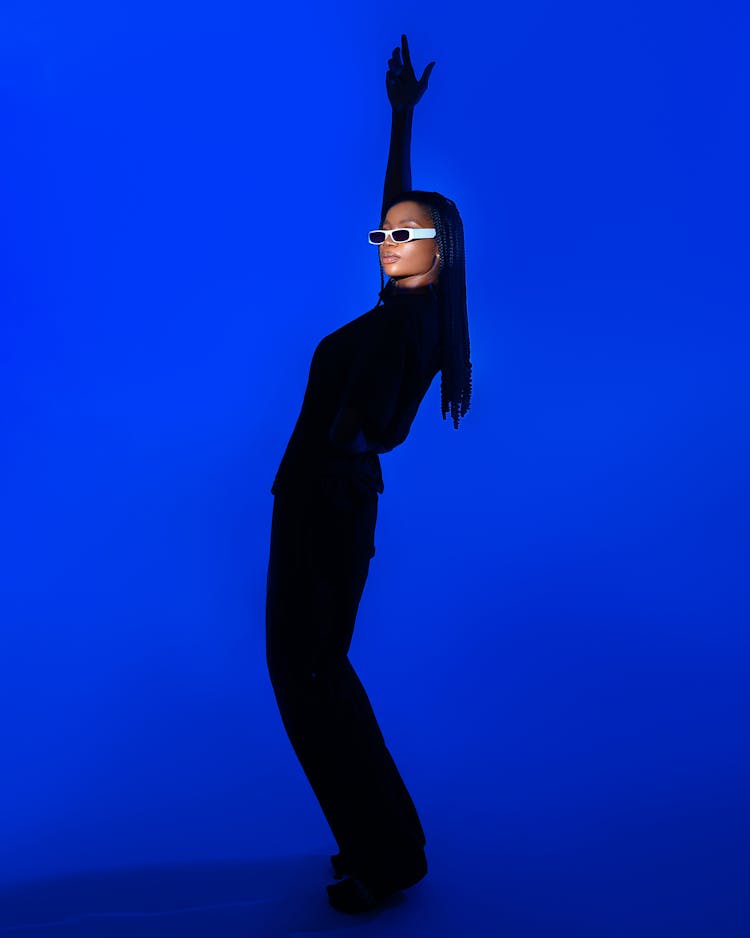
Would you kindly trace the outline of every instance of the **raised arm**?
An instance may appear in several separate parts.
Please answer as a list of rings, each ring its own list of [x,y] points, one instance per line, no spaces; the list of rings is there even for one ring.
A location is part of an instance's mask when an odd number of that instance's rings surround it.
[[[417,80],[412,66],[406,34],[402,36],[403,61],[399,47],[395,48],[392,56],[388,61],[388,69],[386,75],[386,85],[388,97],[392,107],[392,118],[389,153],[384,187],[381,222],[385,215],[388,203],[402,192],[412,189],[411,164],[411,146],[412,124],[414,107],[424,94],[435,62],[428,63],[421,78]]]

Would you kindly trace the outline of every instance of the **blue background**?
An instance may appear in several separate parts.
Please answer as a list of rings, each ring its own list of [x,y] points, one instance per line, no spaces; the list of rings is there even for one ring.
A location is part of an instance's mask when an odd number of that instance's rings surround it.
[[[453,197],[464,217],[474,398],[458,432],[442,418],[436,377],[405,445],[382,457],[384,477],[374,557],[350,652],[425,825],[431,874],[381,919],[390,934],[742,935],[750,919],[744,891],[750,847],[748,500],[747,160],[748,14],[740,3],[549,3],[314,4],[21,2],[4,2],[0,19],[0,93],[4,129],[0,165],[1,597],[2,821],[0,868],[7,928],[87,914],[75,927],[203,934],[197,911],[188,932],[176,909],[203,908],[208,935],[353,928],[326,905],[327,856],[336,846],[283,730],[264,663],[264,593],[274,474],[295,421],[316,341],[377,303],[378,263],[365,232],[378,224],[391,118],[383,80],[388,58],[405,31],[418,77],[429,60],[438,62],[414,118],[413,184]],[[79,876],[56,890],[38,878]]]

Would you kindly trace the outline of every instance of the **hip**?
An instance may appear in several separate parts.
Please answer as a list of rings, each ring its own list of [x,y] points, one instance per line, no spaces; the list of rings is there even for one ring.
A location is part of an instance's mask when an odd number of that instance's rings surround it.
[[[340,479],[323,479],[313,486],[282,486],[275,492],[272,519],[272,539],[294,541],[305,545],[305,553],[327,565],[333,562],[343,568],[375,556],[375,534],[379,503],[378,492],[361,493],[353,489]]]
[[[384,485],[379,457],[376,453],[370,452],[354,455],[327,452],[293,460],[283,459],[270,490],[275,495],[283,492],[295,492],[344,504],[363,498],[373,497],[383,493]]]

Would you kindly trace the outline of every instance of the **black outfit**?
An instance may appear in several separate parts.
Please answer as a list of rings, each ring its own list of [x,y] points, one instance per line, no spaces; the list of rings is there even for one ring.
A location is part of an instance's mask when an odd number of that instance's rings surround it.
[[[404,442],[421,403],[440,365],[441,325],[434,287],[398,291],[391,280],[379,294],[382,303],[323,338],[314,351],[301,411],[272,486],[274,501],[267,583],[266,645],[269,674],[286,731],[343,855],[362,878],[376,881],[388,873],[407,872],[424,859],[425,836],[416,809],[384,741],[366,693],[348,657],[356,614],[375,548],[374,536],[379,496],[384,490],[379,456]]]

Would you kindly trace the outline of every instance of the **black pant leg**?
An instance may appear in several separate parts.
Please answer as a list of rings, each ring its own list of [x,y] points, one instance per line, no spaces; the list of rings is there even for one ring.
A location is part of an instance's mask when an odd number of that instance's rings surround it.
[[[282,492],[275,497],[267,583],[266,638],[269,673],[285,729],[341,850],[365,865],[380,866],[396,852],[408,855],[421,851],[426,839],[416,809],[384,740],[368,697],[348,657],[356,615],[374,550],[377,495],[335,502],[297,497]]]

